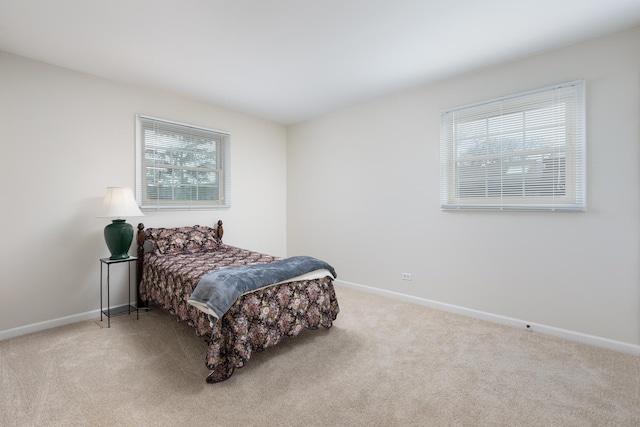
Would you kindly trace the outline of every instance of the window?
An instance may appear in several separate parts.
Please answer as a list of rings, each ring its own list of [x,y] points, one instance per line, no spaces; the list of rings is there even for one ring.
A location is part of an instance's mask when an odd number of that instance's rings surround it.
[[[136,157],[137,163],[137,198],[143,209],[191,209],[229,206],[229,171],[230,135],[226,133],[178,123],[137,115]]]
[[[586,146],[585,129],[585,97],[584,80],[564,84],[458,108],[442,112],[441,119],[440,200],[442,210],[474,209],[503,210],[586,210],[585,154]]]

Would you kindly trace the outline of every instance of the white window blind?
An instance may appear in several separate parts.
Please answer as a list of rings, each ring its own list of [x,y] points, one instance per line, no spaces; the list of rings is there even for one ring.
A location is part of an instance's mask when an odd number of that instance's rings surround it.
[[[137,160],[137,198],[143,209],[193,209],[229,206],[229,172],[230,134],[223,132],[142,116],[137,116],[136,156]]]
[[[443,210],[473,209],[506,210],[586,210],[586,187],[585,86],[582,80],[444,111],[441,115],[440,203]]]

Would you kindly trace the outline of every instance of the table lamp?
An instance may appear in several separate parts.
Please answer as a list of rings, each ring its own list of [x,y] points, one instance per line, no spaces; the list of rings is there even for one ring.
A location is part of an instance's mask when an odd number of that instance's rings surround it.
[[[114,260],[130,258],[128,253],[133,237],[133,229],[132,225],[127,223],[123,217],[131,217],[144,216],[137,204],[130,188],[112,187],[107,187],[107,192],[103,203],[100,217],[114,218],[111,224],[107,225],[104,230],[104,237],[111,254],[110,259]]]

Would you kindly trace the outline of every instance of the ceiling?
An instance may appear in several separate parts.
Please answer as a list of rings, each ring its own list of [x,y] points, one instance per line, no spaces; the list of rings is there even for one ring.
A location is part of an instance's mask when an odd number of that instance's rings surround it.
[[[640,25],[640,0],[215,0],[0,0],[0,50],[112,80],[187,96],[201,101],[284,124],[292,124],[362,102],[454,75],[509,61],[620,30]]]

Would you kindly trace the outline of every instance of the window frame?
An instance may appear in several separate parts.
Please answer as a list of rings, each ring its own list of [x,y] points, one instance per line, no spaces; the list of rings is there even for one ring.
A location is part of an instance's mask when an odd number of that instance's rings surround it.
[[[141,209],[146,210],[188,210],[230,208],[230,133],[198,126],[142,115],[136,115],[136,197]],[[155,126],[160,126],[185,136],[192,134],[201,139],[210,138],[215,145],[215,159],[209,162],[216,167],[197,166],[199,167],[173,165],[169,164],[156,164],[147,162],[145,155],[147,144],[144,132]],[[200,187],[208,187],[199,179],[199,174],[216,174],[218,195],[217,199],[198,200],[183,198],[173,198],[177,187],[190,187],[182,183],[174,185],[171,189],[172,198],[150,197],[148,193],[148,184],[147,169],[151,167],[159,167],[198,176],[194,185],[197,193]],[[188,152],[185,145],[176,146],[176,151]]]
[[[440,145],[440,204],[442,210],[503,210],[586,211],[586,93],[584,80],[574,81],[449,109],[441,112]],[[489,131],[491,123],[497,124],[499,131]],[[518,113],[522,116],[522,123],[517,122]]]

